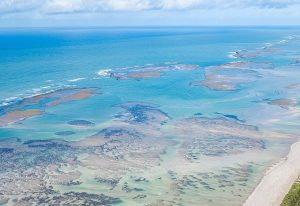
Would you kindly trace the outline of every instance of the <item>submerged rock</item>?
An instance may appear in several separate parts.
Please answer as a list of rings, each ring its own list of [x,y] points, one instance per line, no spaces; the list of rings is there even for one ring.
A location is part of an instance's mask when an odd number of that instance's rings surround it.
[[[75,132],[71,131],[59,131],[61,132],[56,132],[55,135],[62,136],[67,136],[75,134]]]
[[[121,105],[119,106],[125,110],[125,111],[120,113],[114,117],[118,119],[131,123],[152,124],[163,124],[167,122],[170,118],[167,113],[164,112],[160,110],[158,105],[139,102],[129,102]]]
[[[14,149],[12,148],[0,148],[0,155],[4,154],[13,153]]]
[[[42,194],[42,195],[35,194],[19,199],[17,202],[18,205],[96,205],[107,206],[119,203],[121,203],[121,199],[112,197],[102,194],[94,194],[83,192],[67,192],[62,194],[46,195]]]
[[[73,126],[95,126],[95,123],[85,120],[73,120],[71,121],[70,121],[67,123]]]

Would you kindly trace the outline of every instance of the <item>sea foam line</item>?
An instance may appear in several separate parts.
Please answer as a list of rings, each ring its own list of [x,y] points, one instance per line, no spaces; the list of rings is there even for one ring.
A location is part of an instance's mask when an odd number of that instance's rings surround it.
[[[97,77],[109,77],[112,73],[113,70],[111,69],[101,69],[103,70],[99,70],[97,73]]]
[[[77,78],[68,80],[66,81],[70,82],[77,82],[85,79],[87,78]]]

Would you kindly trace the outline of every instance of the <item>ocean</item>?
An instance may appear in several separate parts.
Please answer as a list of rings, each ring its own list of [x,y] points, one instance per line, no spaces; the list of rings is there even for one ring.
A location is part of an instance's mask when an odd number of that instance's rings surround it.
[[[300,112],[299,108],[300,76],[300,27],[294,27],[130,27],[114,28],[30,28],[0,29],[0,166],[0,205],[37,204],[54,204],[58,200],[69,204],[115,205],[242,205],[270,166],[286,155],[299,134]]]

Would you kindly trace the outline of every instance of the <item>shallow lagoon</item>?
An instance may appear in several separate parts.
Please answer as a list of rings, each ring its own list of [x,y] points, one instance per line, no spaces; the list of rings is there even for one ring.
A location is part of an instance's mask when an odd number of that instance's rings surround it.
[[[241,205],[257,184],[267,168],[284,156],[299,133],[299,87],[299,65],[294,61],[300,51],[300,31],[295,28],[174,28],[167,31],[162,29],[130,29],[61,30],[41,30],[38,36],[35,31],[1,31],[0,42],[7,42],[1,46],[5,53],[0,54],[1,80],[0,140],[1,165],[5,165],[0,172],[0,202],[10,205],[55,204],[58,198],[61,202],[74,204],[135,205]],[[41,112],[20,115],[14,111],[29,111],[36,109]],[[215,77],[215,81],[203,84],[208,74]],[[229,90],[214,86],[225,84],[233,85]],[[13,112],[15,118],[7,118],[7,112]],[[68,91],[79,92],[80,96],[74,95]],[[13,44],[16,39],[20,44]],[[49,41],[41,41],[44,37]],[[263,48],[267,43],[268,49]]]

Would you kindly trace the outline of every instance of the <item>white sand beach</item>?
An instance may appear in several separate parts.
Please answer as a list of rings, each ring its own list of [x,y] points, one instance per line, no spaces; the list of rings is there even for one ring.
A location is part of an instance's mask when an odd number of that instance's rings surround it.
[[[260,183],[253,192],[248,198],[244,204],[244,206],[279,206],[293,184],[298,177],[300,173],[300,140],[292,145],[288,156],[275,165],[269,170],[268,170]]]

